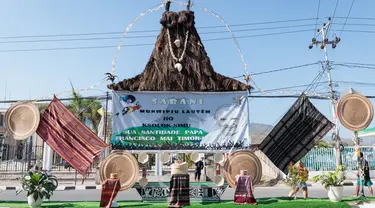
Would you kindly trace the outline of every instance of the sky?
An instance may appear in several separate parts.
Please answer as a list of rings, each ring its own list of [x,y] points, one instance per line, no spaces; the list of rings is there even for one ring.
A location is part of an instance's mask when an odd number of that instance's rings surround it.
[[[88,0],[72,1],[22,0],[1,0],[0,8],[0,100],[13,100],[36,99],[54,94],[61,98],[70,94],[59,94],[70,89],[69,78],[76,88],[87,88],[100,82],[104,77],[104,73],[111,72],[111,64],[123,31],[140,13],[161,3],[161,0],[114,0],[110,1]],[[353,1],[347,0],[324,0],[311,0],[307,1],[293,0],[284,1],[270,0],[255,1],[251,0],[195,0],[194,4],[213,11],[223,17],[231,27],[242,51],[250,73],[258,73],[324,61],[324,54],[317,46],[309,51],[308,46],[315,35],[316,17],[318,28],[326,21],[328,16],[334,16],[332,28],[328,36],[330,40],[338,35],[342,39],[335,49],[328,47],[329,61],[340,63],[349,62],[367,64],[374,64],[375,36],[375,16],[372,11],[375,6],[374,0],[354,1],[349,17],[342,32],[345,21]],[[161,27],[159,22],[163,9],[146,14],[134,25],[123,41],[123,45],[117,59],[115,74],[122,79],[130,78],[142,72],[148,60]],[[218,18],[193,6],[196,16],[196,26],[215,70],[220,73],[230,77],[241,76],[245,71],[239,54],[232,39],[219,39],[230,37],[223,24]],[[253,80],[263,90],[275,89],[300,85],[310,85],[321,71],[321,65],[315,65],[253,76]],[[374,95],[375,82],[373,78],[375,74],[375,66],[356,68],[334,65],[332,72],[332,80],[338,81],[334,88],[341,93],[351,87],[366,95]],[[297,98],[272,99],[256,98],[251,100],[250,109],[251,122],[261,123],[274,125],[294,103]],[[313,104],[331,120],[332,116],[329,100],[312,100]],[[105,83],[91,90],[80,92],[84,96],[105,94],[107,90]],[[328,93],[327,77],[325,73],[319,81],[323,83],[313,89],[320,93]],[[181,4],[172,3],[171,10],[181,10],[185,8]],[[342,137],[351,137],[351,132],[342,128]],[[307,86],[287,90],[304,91]],[[286,95],[286,92],[277,92],[272,95]],[[347,82],[362,82],[356,84]],[[253,93],[259,96],[263,93]]]

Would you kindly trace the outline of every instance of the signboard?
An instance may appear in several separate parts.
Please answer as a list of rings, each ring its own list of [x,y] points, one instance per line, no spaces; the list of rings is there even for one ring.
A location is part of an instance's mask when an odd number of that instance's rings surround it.
[[[249,140],[248,117],[248,105],[246,92],[226,92],[220,93],[209,92],[205,93],[201,92],[125,92],[113,92],[112,131],[112,149],[141,150],[204,150],[211,149],[222,150],[248,147],[250,144]]]
[[[364,130],[358,132],[358,137],[375,137],[375,128],[368,128]]]

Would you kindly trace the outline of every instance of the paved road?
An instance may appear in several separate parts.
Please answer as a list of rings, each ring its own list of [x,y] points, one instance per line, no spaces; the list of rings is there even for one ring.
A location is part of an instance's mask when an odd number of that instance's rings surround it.
[[[99,201],[101,190],[68,190],[66,191],[55,191],[54,195],[52,196],[51,201]],[[260,187],[255,189],[255,197],[259,198],[270,197],[284,197],[289,193],[289,189],[286,187]],[[19,195],[15,197],[15,191],[2,191],[0,194],[0,201],[25,201],[26,197],[25,192],[23,192]],[[122,201],[129,200],[142,200],[135,189],[131,189],[123,192],[120,192],[116,200]],[[321,187],[309,187],[309,197],[316,198],[322,198],[327,197],[327,192]],[[223,195],[221,200],[232,200],[234,193],[234,189],[227,189]],[[353,196],[355,192],[355,187],[344,187],[344,196]],[[368,190],[364,190],[367,197],[369,195]],[[297,196],[302,197],[302,193]]]

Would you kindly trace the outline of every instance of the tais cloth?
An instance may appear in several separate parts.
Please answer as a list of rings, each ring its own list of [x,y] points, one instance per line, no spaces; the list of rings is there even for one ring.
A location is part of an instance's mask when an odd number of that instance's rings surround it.
[[[243,176],[237,176],[236,179],[236,186],[234,198],[234,203],[237,204],[255,204],[257,203],[256,200],[253,195],[252,188],[252,180],[251,176],[247,175]]]
[[[121,188],[120,180],[118,179],[107,179],[102,185],[101,199],[100,203],[100,207],[110,208],[113,201],[117,195]]]
[[[187,174],[175,174],[171,176],[170,187],[170,196],[169,203],[168,207],[176,207],[189,206],[190,204],[190,195],[189,184],[190,176]]]
[[[50,147],[68,163],[81,174],[84,175],[94,160],[107,146],[104,142],[79,120],[78,120],[55,96],[43,114],[38,128],[36,132]]]

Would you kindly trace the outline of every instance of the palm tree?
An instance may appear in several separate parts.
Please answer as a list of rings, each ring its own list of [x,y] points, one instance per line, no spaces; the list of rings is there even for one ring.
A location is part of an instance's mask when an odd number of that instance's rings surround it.
[[[101,115],[97,112],[102,106],[99,100],[83,99],[81,95],[75,91],[73,86],[71,82],[73,100],[72,100],[67,104],[67,108],[81,121],[86,124],[89,125],[96,135],[98,132],[98,127],[101,119]]]
[[[72,83],[71,82],[72,90],[72,94],[73,98],[66,106],[69,110],[71,112],[81,121],[90,127],[92,131],[96,134],[98,133],[98,127],[101,119],[101,115],[98,112],[99,109],[102,108],[100,101],[96,100],[86,99],[82,98],[82,96],[74,90]],[[39,111],[42,113],[48,106],[49,105],[44,103],[42,104],[38,104]]]

